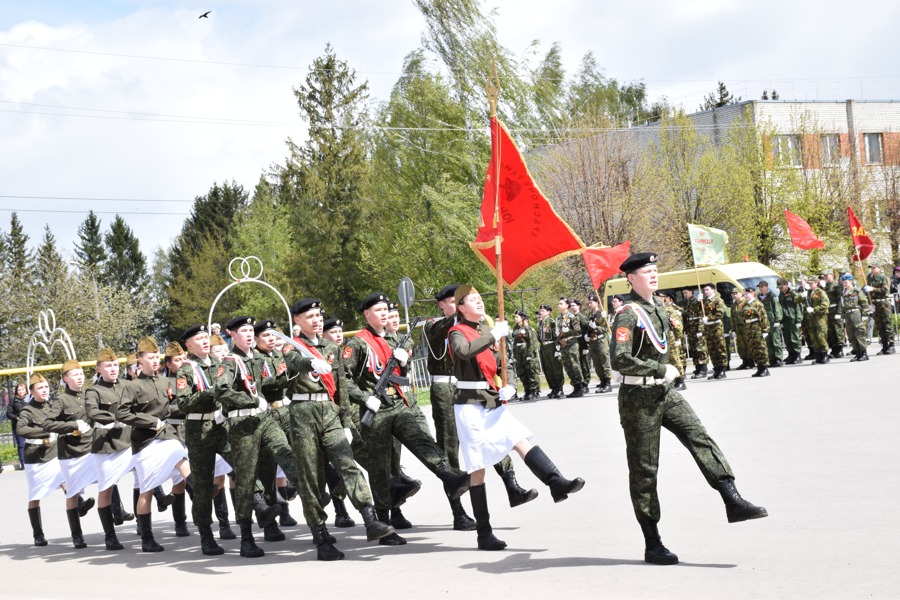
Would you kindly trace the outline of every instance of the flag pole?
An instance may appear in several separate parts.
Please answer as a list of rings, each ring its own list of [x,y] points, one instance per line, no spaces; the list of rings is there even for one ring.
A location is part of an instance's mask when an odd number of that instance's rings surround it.
[[[504,288],[502,274],[502,235],[499,208],[499,179],[501,159],[499,143],[499,136],[495,135],[494,128],[497,122],[497,105],[500,93],[500,87],[497,75],[495,62],[492,62],[491,75],[485,87],[490,108],[492,155],[496,156],[495,171],[492,175],[495,192],[494,220],[493,225],[495,232],[495,247],[498,309],[499,321],[505,321]],[[505,387],[507,383],[507,362],[506,337],[501,337],[499,341],[500,369],[500,387]]]

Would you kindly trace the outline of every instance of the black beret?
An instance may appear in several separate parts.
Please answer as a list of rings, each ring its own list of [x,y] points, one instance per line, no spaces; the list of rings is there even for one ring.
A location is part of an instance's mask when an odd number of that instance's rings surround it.
[[[254,325],[256,322],[255,318],[251,316],[243,315],[245,316],[239,316],[232,319],[226,324],[225,329],[231,331],[235,331],[245,324]]]
[[[577,299],[572,299],[570,303],[571,304],[576,305],[580,307],[582,306],[581,302]]]
[[[208,332],[207,324],[195,324],[185,329],[182,333],[181,337],[182,341],[186,341],[199,333],[204,332]]]
[[[260,320],[254,327],[254,334],[258,336],[265,331],[271,329],[273,330],[277,328],[277,324],[271,320]]]
[[[599,298],[597,294],[593,293],[588,295],[588,301],[592,301],[599,302]]]
[[[298,301],[291,308],[291,314],[294,315],[302,314],[314,308],[321,308],[321,300],[314,298],[306,298]]]
[[[570,300],[566,297],[560,297],[559,300],[559,302],[563,302],[567,305],[569,305],[571,304]]]
[[[394,302],[390,302],[388,306],[389,312],[399,311],[399,304]]]
[[[657,263],[658,257],[655,253],[649,252],[643,252],[630,255],[620,266],[620,270],[626,274],[634,271],[647,265]]]
[[[523,319],[528,319],[528,316],[526,312],[524,311],[516,311],[515,314],[519,316]]]
[[[339,328],[343,329],[343,320],[333,317],[332,317],[324,321],[323,327],[323,331],[328,331],[332,329]]]
[[[381,292],[375,292],[370,294],[363,299],[360,305],[359,310],[364,311],[379,303],[390,303],[387,295]]]
[[[455,292],[458,287],[458,284],[449,284],[436,293],[434,297],[436,301],[441,301],[454,296]]]
[[[552,312],[552,308],[547,304],[543,304],[539,307],[539,311],[541,309],[545,310],[549,312]]]

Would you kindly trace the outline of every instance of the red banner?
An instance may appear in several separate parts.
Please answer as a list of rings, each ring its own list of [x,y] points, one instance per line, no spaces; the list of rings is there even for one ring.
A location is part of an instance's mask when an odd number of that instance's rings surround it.
[[[803,250],[820,249],[824,249],[824,242],[815,235],[810,226],[805,220],[785,209],[785,216],[792,243],[796,247]]]
[[[851,207],[848,206],[848,216],[853,244],[858,253],[852,257],[854,261],[861,261],[866,259],[871,254],[875,247],[875,243],[868,234],[854,213]]]
[[[478,232],[475,241],[469,244],[496,275],[496,257],[495,240],[499,235],[502,257],[502,279],[512,288],[531,270],[582,251],[584,244],[554,210],[532,178],[518,149],[506,130],[497,119],[491,118],[492,154],[486,175]]]
[[[590,276],[594,290],[599,289],[603,282],[620,272],[620,266],[630,254],[630,240],[624,243],[613,247],[599,248],[589,247],[584,250],[583,257],[587,271]]]

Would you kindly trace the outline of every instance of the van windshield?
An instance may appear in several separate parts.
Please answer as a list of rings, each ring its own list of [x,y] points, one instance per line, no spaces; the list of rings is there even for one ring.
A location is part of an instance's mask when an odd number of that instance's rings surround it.
[[[776,284],[778,277],[777,275],[768,275],[770,276],[750,277],[737,280],[743,288],[750,287],[757,288],[759,282],[764,281],[768,283],[770,293],[774,294],[776,297],[781,293]]]

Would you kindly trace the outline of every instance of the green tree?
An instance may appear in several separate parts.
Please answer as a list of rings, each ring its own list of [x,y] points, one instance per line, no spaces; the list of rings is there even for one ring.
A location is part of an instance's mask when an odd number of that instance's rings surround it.
[[[101,278],[106,284],[116,286],[135,295],[147,284],[147,267],[145,255],[141,252],[138,239],[122,217],[117,214],[104,238],[107,256],[107,262],[101,274]]]
[[[68,275],[68,268],[63,258],[57,249],[55,236],[51,232],[49,225],[45,225],[42,241],[37,251],[36,260],[36,291],[44,300],[40,303],[49,305],[57,296],[63,286]]]
[[[34,253],[28,246],[29,237],[25,232],[16,212],[12,212],[10,222],[10,230],[6,237],[6,263],[8,275],[14,285],[21,286],[31,277],[34,264]]]
[[[205,243],[205,238],[209,236],[220,238],[225,253],[231,253],[231,240],[236,229],[236,217],[247,207],[249,196],[242,186],[233,181],[222,185],[215,183],[205,195],[196,197],[189,218],[184,222],[181,232],[173,244],[172,260],[175,271],[183,271],[190,262],[190,255],[198,251]]]
[[[731,104],[735,104],[741,101],[741,97],[735,97],[728,91],[724,82],[720,81],[718,83],[717,90],[706,95],[703,102],[700,106],[700,110],[703,111],[721,107]]]
[[[603,117],[619,126],[625,126],[644,121],[648,118],[646,86],[643,82],[635,82],[622,85],[614,78],[609,78],[604,75],[597,62],[593,52],[587,52],[583,58],[574,80],[569,84],[566,102],[566,113],[575,118],[592,115]]]
[[[96,274],[101,271],[107,258],[106,248],[104,246],[100,218],[91,210],[85,220],[79,225],[78,232],[79,241],[75,246],[75,256],[76,262],[89,268]]]

